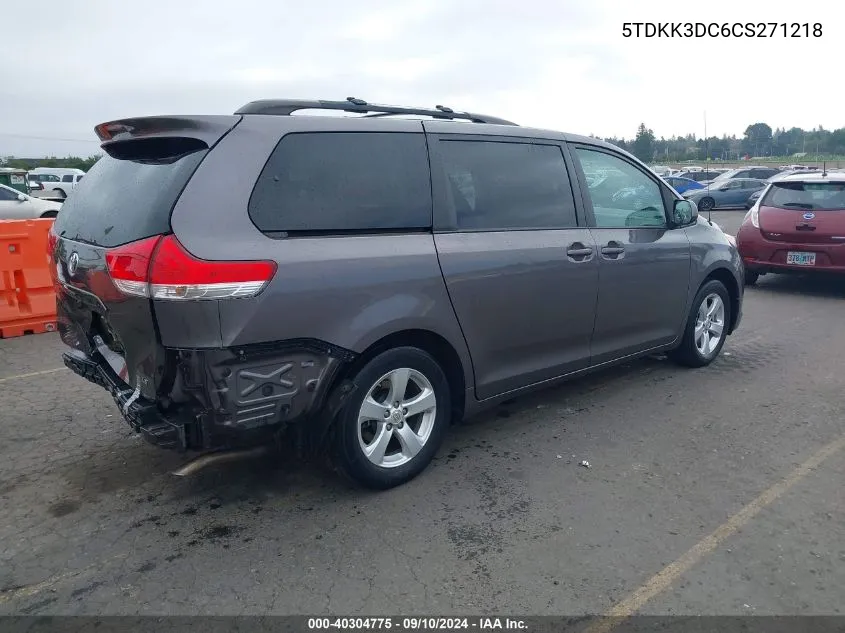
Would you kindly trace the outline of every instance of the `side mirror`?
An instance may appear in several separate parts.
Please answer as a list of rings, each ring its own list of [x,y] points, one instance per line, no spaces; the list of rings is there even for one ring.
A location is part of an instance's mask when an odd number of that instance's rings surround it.
[[[698,211],[696,205],[689,200],[683,199],[685,200],[674,200],[673,217],[673,222],[675,226],[684,226],[692,223],[698,217]]]
[[[21,202],[23,202],[27,200],[27,198],[24,194],[20,193],[17,196],[17,200]]]
[[[718,189],[718,190],[724,192],[724,191],[728,191],[729,187],[727,186],[723,186]]]

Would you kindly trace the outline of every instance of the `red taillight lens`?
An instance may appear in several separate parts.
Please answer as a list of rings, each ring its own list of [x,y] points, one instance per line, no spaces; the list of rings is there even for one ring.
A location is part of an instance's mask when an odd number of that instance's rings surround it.
[[[273,261],[216,261],[200,260],[188,252],[173,235],[149,238],[110,250],[106,255],[109,272],[116,286],[125,294],[171,300],[205,300],[256,296],[266,286],[275,274],[277,266]]]
[[[149,296],[149,277],[150,265],[154,253],[159,243],[163,238],[158,235],[142,240],[111,249],[106,254],[106,260],[109,272],[115,286],[124,294],[144,297]]]

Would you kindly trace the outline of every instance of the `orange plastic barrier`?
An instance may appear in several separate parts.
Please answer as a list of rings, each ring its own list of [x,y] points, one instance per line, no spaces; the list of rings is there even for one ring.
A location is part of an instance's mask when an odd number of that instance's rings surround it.
[[[35,220],[0,220],[0,339],[56,330],[56,299],[47,256],[47,236],[54,219],[39,219]]]

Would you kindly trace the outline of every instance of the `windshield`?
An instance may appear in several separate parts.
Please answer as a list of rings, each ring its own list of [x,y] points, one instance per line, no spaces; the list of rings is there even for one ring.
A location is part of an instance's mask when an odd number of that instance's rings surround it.
[[[804,182],[786,182],[774,183],[771,187],[768,194],[763,202],[764,206],[788,209],[829,210],[845,210],[845,181],[841,182],[814,183]]]

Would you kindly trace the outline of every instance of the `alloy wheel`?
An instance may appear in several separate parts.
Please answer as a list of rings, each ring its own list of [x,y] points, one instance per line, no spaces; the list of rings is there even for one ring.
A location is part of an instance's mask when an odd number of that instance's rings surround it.
[[[408,463],[422,450],[432,433],[437,411],[437,401],[431,382],[419,371],[408,368],[397,368],[382,376],[368,391],[359,410],[357,423],[358,439],[361,450],[371,463],[384,468],[394,468]]]
[[[695,345],[701,355],[708,358],[715,352],[722,338],[725,326],[725,305],[718,293],[709,293],[700,305],[696,318],[694,334]]]

